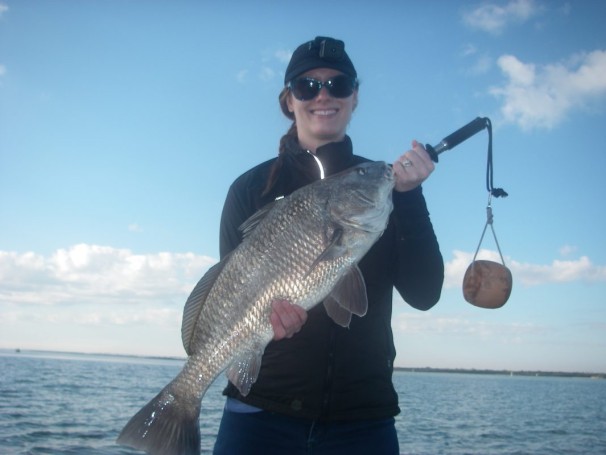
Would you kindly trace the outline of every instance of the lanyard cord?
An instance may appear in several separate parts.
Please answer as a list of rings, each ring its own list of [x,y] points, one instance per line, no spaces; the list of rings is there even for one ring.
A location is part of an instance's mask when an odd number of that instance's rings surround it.
[[[492,127],[491,122],[489,118],[485,118],[489,139],[488,140],[487,168],[486,177],[486,184],[487,190],[492,196],[499,197],[507,197],[508,193],[501,188],[493,188],[493,164],[492,159],[493,155],[492,146]]]
[[[486,207],[487,215],[487,219],[479,242],[473,258],[473,262],[475,262],[478,253],[488,226],[490,225],[493,236],[501,259],[502,264],[505,265],[505,263],[500,247],[493,224],[493,216],[491,204],[492,194],[489,194],[487,208]]]
[[[505,265],[505,263],[496,235],[493,224],[493,216],[491,203],[492,197],[507,197],[508,193],[501,188],[494,188],[493,185],[492,138],[492,126],[489,118],[485,118],[487,128],[489,137],[487,162],[486,181],[486,185],[489,195],[486,209],[487,213],[487,219],[478,246],[474,255],[473,261],[475,261],[488,226],[490,225],[493,236],[503,265]]]

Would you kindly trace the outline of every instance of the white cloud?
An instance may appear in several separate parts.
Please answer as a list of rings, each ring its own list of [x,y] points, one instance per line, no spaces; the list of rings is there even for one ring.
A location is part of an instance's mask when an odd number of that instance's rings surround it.
[[[260,71],[259,74],[259,78],[264,81],[269,81],[273,79],[275,77],[276,73],[273,69],[267,66],[263,66]]]
[[[169,306],[175,302],[182,304],[206,269],[216,261],[212,258],[191,253],[172,253],[136,254],[129,250],[95,245],[79,244],[66,249],[60,249],[47,257],[33,253],[0,252],[0,304],[31,304],[50,305],[73,304],[144,303]]]
[[[504,55],[499,58],[497,63],[507,80],[504,85],[489,89],[490,94],[503,101],[500,111],[504,122],[517,124],[524,130],[536,128],[553,128],[565,119],[570,112],[576,109],[583,109],[598,104],[597,100],[606,96],[606,50],[596,50],[595,51],[576,55],[568,61],[541,66],[521,61],[513,55]]]
[[[439,316],[429,312],[425,313],[417,312],[403,312],[394,315],[392,323],[393,331],[408,335],[413,334],[442,334],[468,336],[493,339],[498,336],[506,336],[508,341],[519,339],[522,335],[544,330],[534,324],[522,322],[500,322],[477,320],[472,318],[469,314],[461,315]]]
[[[244,83],[248,81],[250,75],[256,75],[257,79],[266,82],[271,81],[283,74],[284,65],[289,62],[292,52],[284,49],[280,49],[275,51],[265,51],[261,53],[261,57],[258,65],[253,65],[252,68],[242,68],[236,75],[236,80],[240,83]]]
[[[4,65],[0,65],[0,77],[5,75],[6,73],[6,67]]]
[[[243,69],[238,72],[236,76],[236,80],[240,83],[244,83],[246,80],[249,72],[247,69]]]
[[[565,245],[561,247],[559,251],[561,256],[568,256],[576,252],[577,251],[577,247],[569,245]]]
[[[552,283],[587,282],[606,282],[606,266],[594,265],[588,257],[583,256],[575,260],[553,260],[549,265],[524,263],[510,259],[505,258],[505,265],[511,270],[514,286],[518,283],[527,286],[534,286]],[[473,253],[454,250],[453,259],[445,264],[445,288],[455,288],[460,287],[467,269],[473,260]],[[483,259],[501,263],[500,255],[496,251],[480,250],[476,259]]]
[[[180,296],[179,304],[170,306],[166,301],[160,304],[156,300],[149,298],[143,299],[137,304],[125,305],[121,302],[106,303],[102,299],[98,301],[91,299],[69,305],[38,305],[34,306],[0,303],[0,327],[7,331],[10,327],[44,327],[48,329],[53,326],[55,330],[62,330],[67,327],[70,332],[79,327],[85,331],[89,328],[102,328],[137,327],[145,329],[152,327],[174,330],[176,335],[180,327],[185,296]],[[4,341],[0,336],[0,344]]]
[[[77,309],[71,308],[67,310],[56,310],[51,313],[41,311],[35,316],[36,321],[45,324],[74,324],[87,327],[98,326],[125,326],[134,325],[180,327],[183,308],[161,308],[138,305],[119,308],[113,306],[108,310],[105,305],[102,310],[89,306],[84,306]],[[32,315],[21,312],[13,312],[12,321],[31,319]],[[0,317],[0,324],[4,319]]]
[[[0,3],[0,17],[9,10],[9,7],[7,5]]]
[[[469,68],[469,73],[476,75],[480,75],[488,73],[492,69],[493,65],[493,59],[486,55],[481,55],[476,57],[475,61]]]
[[[472,56],[476,54],[477,54],[478,50],[476,46],[472,44],[466,44],[463,48],[461,52],[462,57]]]
[[[484,4],[469,12],[463,15],[463,20],[469,26],[493,34],[499,34],[512,23],[521,23],[526,21],[538,13],[539,8],[534,0],[513,0],[502,6],[494,3]]]
[[[516,273],[523,285],[538,285],[546,283],[558,283],[582,281],[585,282],[602,282],[606,281],[606,267],[594,265],[588,257],[582,256],[580,259],[567,261],[555,260],[549,265],[526,264],[512,261],[511,265],[512,273]]]
[[[277,50],[274,55],[275,58],[280,62],[286,64],[290,61],[292,54],[293,53],[289,50]]]
[[[487,53],[480,53],[477,47],[472,44],[465,44],[461,50],[460,55],[463,59],[472,61],[467,67],[466,72],[473,75],[480,75],[488,73],[492,68],[494,64],[493,59]]]
[[[134,315],[126,316],[121,312],[126,304],[143,304],[147,309],[154,308],[163,311],[174,308],[181,312],[182,305],[195,284],[203,274],[216,260],[212,258],[191,253],[170,253],[136,254],[129,250],[97,245],[79,244],[66,249],[60,249],[47,256],[37,254],[32,252],[20,253],[0,251],[0,304],[13,309],[23,305],[101,305],[109,308],[115,304],[120,311],[115,320],[141,318],[139,310]],[[549,264],[528,264],[506,258],[505,263],[512,273],[514,282],[529,286],[551,283],[580,282],[606,282],[606,266],[594,265],[588,257],[584,256],[577,259],[565,260],[554,260]],[[465,272],[473,260],[473,253],[454,250],[452,259],[446,263],[445,276],[445,288],[460,288]],[[476,258],[501,262],[499,254],[495,251],[480,250]],[[111,312],[103,310],[99,320],[107,321],[113,317]],[[575,250],[565,246],[562,254],[569,254]]]

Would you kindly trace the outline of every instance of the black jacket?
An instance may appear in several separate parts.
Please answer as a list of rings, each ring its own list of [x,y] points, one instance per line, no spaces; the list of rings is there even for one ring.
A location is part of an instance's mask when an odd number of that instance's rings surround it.
[[[444,274],[443,261],[420,187],[409,192],[393,194],[394,207],[386,231],[361,261],[359,265],[365,279],[369,305],[367,314],[361,318],[353,315],[349,330],[338,326],[327,315],[323,305],[318,305],[308,312],[308,319],[302,330],[291,338],[269,343],[265,351],[260,374],[249,395],[243,398],[230,382],[224,393],[251,405],[271,411],[309,419],[344,420],[385,418],[399,414],[398,398],[391,382],[395,350],[391,328],[392,296],[394,286],[409,305],[421,310],[428,310],[439,300]],[[264,162],[240,176],[230,187],[222,214],[220,233],[220,251],[222,258],[241,242],[240,225],[257,210],[280,195],[286,195],[320,177],[318,164],[310,153],[300,149],[296,140],[290,140],[276,184],[266,196],[262,196],[274,159]],[[368,160],[353,154],[350,138],[346,137],[344,141],[325,145],[315,152],[322,163],[327,176]]]

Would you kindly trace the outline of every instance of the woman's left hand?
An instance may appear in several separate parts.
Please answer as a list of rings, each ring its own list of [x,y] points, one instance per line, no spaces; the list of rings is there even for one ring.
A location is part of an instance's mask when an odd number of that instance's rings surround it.
[[[417,187],[426,180],[436,167],[423,146],[414,139],[412,142],[412,148],[402,155],[399,159],[394,162],[393,167],[396,179],[395,190],[401,192],[409,191]]]

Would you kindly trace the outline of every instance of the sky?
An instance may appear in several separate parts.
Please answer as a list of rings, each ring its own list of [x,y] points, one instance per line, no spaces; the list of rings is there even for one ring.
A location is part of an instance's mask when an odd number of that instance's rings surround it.
[[[218,222],[228,187],[239,174],[277,154],[279,140],[290,125],[280,112],[277,100],[290,54],[298,45],[319,35],[342,39],[361,79],[359,105],[348,128],[356,154],[391,162],[408,149],[413,139],[432,145],[478,116],[490,118],[493,125],[494,186],[505,189],[510,196],[491,200],[494,229],[505,263],[513,275],[513,292],[503,308],[491,310],[471,306],[462,296],[462,279],[479,245],[478,259],[501,260],[490,228],[480,245],[489,200],[485,185],[488,135],[485,130],[443,155],[423,188],[447,269],[441,301],[427,313],[412,309],[396,293],[392,323],[397,351],[396,366],[415,367],[606,372],[606,220],[604,206],[606,158],[606,3],[600,0],[377,1],[270,1],[0,0],[0,348],[185,357],[179,334],[183,304],[196,282],[218,258]]]

